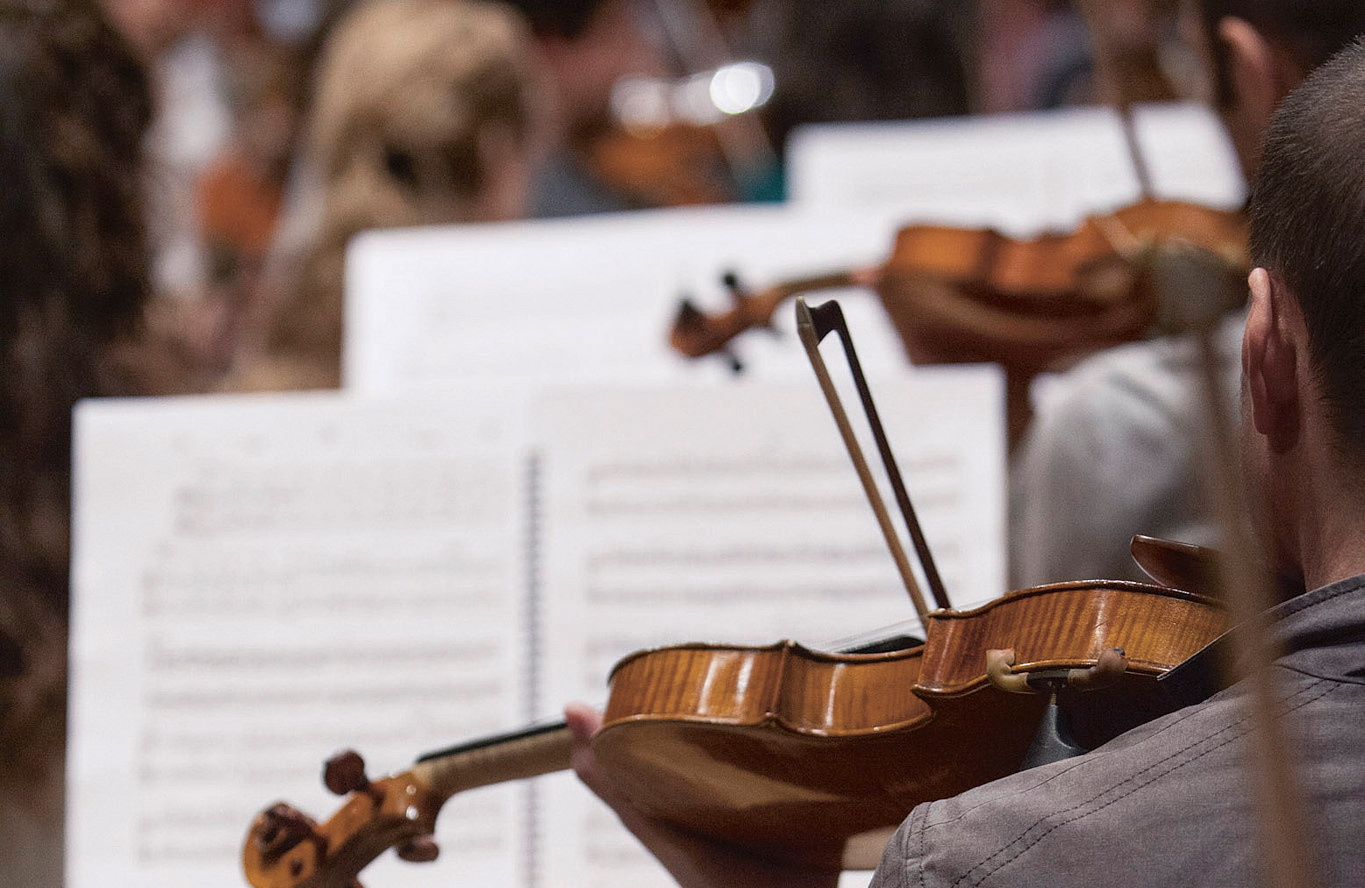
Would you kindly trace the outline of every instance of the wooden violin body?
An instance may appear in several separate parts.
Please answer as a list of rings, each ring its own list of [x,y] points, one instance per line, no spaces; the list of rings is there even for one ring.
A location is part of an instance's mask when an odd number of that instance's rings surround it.
[[[1121,671],[1107,687],[1063,695],[1079,741],[1092,746],[1170,709],[1155,678],[1201,649],[1223,630],[1223,617],[1208,599],[1164,587],[1100,581],[1057,584],[1018,592],[971,611],[932,611],[926,623],[926,644],[882,654],[826,654],[786,642],[763,648],[687,645],[642,652],[623,660],[613,672],[603,728],[592,742],[596,757],[623,795],[646,814],[772,858],[833,867],[874,866],[886,836],[916,804],[963,791],[1018,770],[1047,699],[1001,691],[988,677],[988,652],[1011,650],[1015,675],[1092,668],[1114,647],[1126,654]],[[282,805],[262,813],[251,827],[243,853],[244,870],[255,888],[349,888],[362,867],[389,845],[405,846],[405,857],[423,859],[410,842],[430,833],[441,804],[456,791],[569,767],[568,729],[554,726],[434,754],[402,774],[371,783],[361,775],[326,781],[351,796],[336,816],[319,825]]]
[[[930,613],[926,644],[906,651],[867,655],[825,655],[788,643],[757,649],[686,645],[638,654],[617,665],[602,732],[594,739],[594,752],[617,786],[643,811],[697,832],[779,858],[826,866],[875,867],[887,835],[919,803],[950,796],[1017,771],[1037,727],[1046,697],[1002,692],[987,678],[986,651],[1012,649],[1016,672],[1091,668],[1106,649],[1122,648],[1128,661],[1121,677],[1107,687],[1069,695],[1065,702],[1079,741],[1091,747],[1171,709],[1154,681],[1221,634],[1224,620],[1208,600],[1160,587],[1114,581],[1065,583],[1018,592],[971,611],[940,610]]]
[[[1079,353],[1137,338],[1162,325],[1163,312],[1147,272],[1154,252],[1170,241],[1192,244],[1221,257],[1239,293],[1249,264],[1241,215],[1178,202],[1144,201],[1105,215],[1088,217],[1075,231],[1027,240],[1012,239],[993,230],[911,225],[898,233],[894,253],[882,269],[878,291],[912,358],[920,362],[996,361],[1016,370],[1036,373]]]

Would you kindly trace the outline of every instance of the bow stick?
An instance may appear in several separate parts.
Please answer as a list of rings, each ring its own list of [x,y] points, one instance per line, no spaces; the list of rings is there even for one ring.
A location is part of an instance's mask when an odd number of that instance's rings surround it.
[[[819,350],[820,341],[830,332],[837,332],[849,364],[850,370],[903,519],[906,525],[937,608],[948,608],[950,604],[940,576],[922,531],[888,442],[855,351],[841,308],[837,302],[829,301],[811,310],[801,296],[795,301],[798,333],[893,558],[921,622],[928,612],[923,595],[879,492]]]

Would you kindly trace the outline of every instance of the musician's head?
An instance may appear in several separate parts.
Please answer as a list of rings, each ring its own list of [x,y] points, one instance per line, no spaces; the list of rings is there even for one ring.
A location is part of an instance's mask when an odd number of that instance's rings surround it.
[[[338,386],[342,335],[344,258],[347,245],[361,230],[507,220],[524,215],[532,168],[539,151],[536,96],[527,46],[530,41],[522,21],[501,4],[439,0],[386,0],[360,4],[331,31],[315,72],[315,94],[308,118],[305,145],[320,187],[320,210],[315,228],[299,251],[276,269],[278,293],[263,324],[268,358],[245,372],[235,384],[253,388]]]
[[[1278,520],[1302,520],[1303,509],[1341,508],[1342,497],[1365,498],[1358,479],[1365,479],[1365,162],[1365,44],[1362,40],[1323,65],[1280,105],[1266,139],[1250,208],[1252,257],[1251,296],[1243,353],[1249,467],[1266,494]],[[1290,547],[1281,557],[1304,558]],[[1274,534],[1283,545],[1284,533]]]
[[[331,32],[315,73],[315,94],[308,122],[308,149],[326,186],[324,227],[336,232],[342,243],[360,229],[514,218],[524,213],[525,170],[533,148],[535,98],[523,24],[500,4],[478,2],[452,3],[445,0],[394,0],[361,4]]]
[[[1193,0],[1199,8],[1203,37],[1199,42],[1209,55],[1214,99],[1223,116],[1248,176],[1254,176],[1258,165],[1260,142],[1276,106],[1306,75],[1365,32],[1365,2],[1353,0]]]
[[[507,4],[521,12],[534,34],[540,37],[552,36],[568,40],[578,39],[589,27],[602,8],[615,0],[506,0]]]

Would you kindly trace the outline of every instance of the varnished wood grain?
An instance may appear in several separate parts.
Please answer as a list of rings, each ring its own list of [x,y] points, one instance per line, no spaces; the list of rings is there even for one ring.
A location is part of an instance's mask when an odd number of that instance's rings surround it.
[[[875,864],[875,860],[849,859],[850,839],[897,823],[918,803],[952,795],[1015,771],[1028,747],[1045,702],[1041,697],[1006,694],[986,682],[985,651],[995,648],[1016,650],[1016,671],[1091,667],[1106,649],[1118,647],[1128,654],[1128,670],[1114,686],[1069,699],[1082,738],[1092,746],[1167,709],[1154,679],[1212,641],[1225,628],[1221,614],[1210,600],[1171,589],[1126,582],[1064,583],[1018,592],[971,611],[936,611],[927,618],[927,644],[909,651],[871,655],[825,655],[788,642],[757,649],[693,645],[642,652],[624,660],[614,672],[604,728],[593,743],[598,758],[625,794],[644,811],[700,833],[783,859],[831,866]]]

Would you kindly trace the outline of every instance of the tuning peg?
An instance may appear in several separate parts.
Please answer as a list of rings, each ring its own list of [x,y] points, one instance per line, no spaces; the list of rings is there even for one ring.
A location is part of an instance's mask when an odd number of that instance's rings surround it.
[[[738,307],[743,305],[746,301],[754,297],[753,293],[743,285],[737,273],[733,271],[727,271],[722,276],[722,282],[730,294],[733,303]],[[755,326],[765,329],[770,333],[780,337],[782,332],[769,320],[760,323],[756,323]],[[732,368],[735,373],[740,373],[743,368],[738,361],[732,358]]]
[[[342,795],[371,787],[370,781],[365,772],[365,764],[362,756],[353,750],[347,749],[332,756],[325,764],[323,775],[324,784],[333,794]]]
[[[410,862],[428,862],[433,861],[439,856],[440,850],[432,835],[417,836],[397,848],[397,853],[400,858]]]
[[[263,857],[278,857],[293,848],[305,839],[316,837],[314,821],[290,805],[278,803],[260,815],[260,827],[256,834],[256,840]]]
[[[722,348],[718,353],[728,366],[733,375],[740,375],[744,372],[745,367],[741,359],[729,348]]]
[[[689,297],[683,296],[679,301],[678,308],[674,323],[675,327],[684,330],[696,328],[703,321],[703,315]]]
[[[721,280],[723,284],[729,292],[733,300],[737,303],[742,302],[748,295],[746,290],[741,283],[738,275],[734,270],[730,270],[723,273]]]

